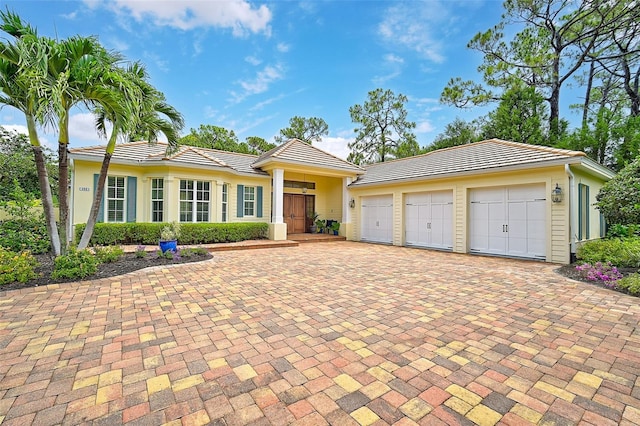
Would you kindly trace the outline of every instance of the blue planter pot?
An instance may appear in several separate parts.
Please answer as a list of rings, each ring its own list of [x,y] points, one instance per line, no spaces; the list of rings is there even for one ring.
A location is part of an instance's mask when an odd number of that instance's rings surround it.
[[[164,253],[169,250],[175,252],[177,251],[177,240],[172,240],[170,241],[160,241],[159,244],[162,253]]]

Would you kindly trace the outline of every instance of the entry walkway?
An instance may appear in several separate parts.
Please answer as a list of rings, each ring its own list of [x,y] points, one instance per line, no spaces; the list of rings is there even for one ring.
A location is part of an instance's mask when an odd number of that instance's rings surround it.
[[[214,253],[214,259],[202,263],[155,267],[109,279],[7,292],[0,298],[0,423],[4,425],[56,424],[135,425],[247,425],[492,424],[640,425],[640,310],[639,299],[563,278],[553,272],[555,265],[350,242],[330,242],[292,247]]]

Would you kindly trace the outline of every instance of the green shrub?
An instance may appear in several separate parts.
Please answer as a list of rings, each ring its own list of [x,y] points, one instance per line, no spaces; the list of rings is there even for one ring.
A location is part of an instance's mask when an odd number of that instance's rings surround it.
[[[603,213],[609,223],[631,224],[640,223],[640,156],[622,169],[617,175],[603,185],[596,197],[598,209]]]
[[[611,225],[607,231],[607,238],[624,238],[637,236],[640,231],[640,226],[636,224],[625,225],[619,224]]]
[[[124,251],[121,247],[117,246],[109,246],[105,247],[94,247],[94,253],[96,256],[99,263],[111,263],[116,261],[124,255]]]
[[[35,269],[39,264],[29,251],[25,251],[18,253],[0,247],[0,285],[15,282],[25,282],[38,276],[35,271]]]
[[[636,273],[623,278],[616,283],[618,288],[626,291],[630,294],[636,296],[640,295],[640,274]]]
[[[639,237],[621,239],[617,238],[590,241],[583,244],[579,247],[576,254],[578,259],[587,263],[594,264],[598,262],[605,263],[609,262],[618,267],[626,267],[633,268],[640,267],[640,239]]]
[[[19,219],[7,220],[0,223],[0,246],[4,247],[12,251],[17,252],[27,250],[34,254],[42,254],[50,251],[50,242],[45,223],[43,218],[31,218],[29,219]]]
[[[95,274],[99,263],[98,258],[88,250],[81,250],[71,249],[68,254],[59,256],[54,260],[54,269],[50,277],[54,279],[69,278],[67,279],[83,278]]]
[[[182,223],[179,244],[186,245],[233,242],[256,239],[266,239],[268,234],[268,223]],[[98,223],[95,227],[91,240],[92,245],[110,246],[115,245],[157,245],[160,239],[161,231],[168,224],[164,223]],[[75,226],[75,238],[79,240],[85,227],[84,223]]]
[[[147,255],[148,254],[145,249],[145,246],[141,245],[138,245],[136,248],[135,253],[135,257],[138,258],[145,258]]]
[[[196,256],[200,256],[205,255],[209,252],[205,248],[197,247],[185,247],[187,248],[183,248],[179,249],[179,253],[181,257],[188,258]]]

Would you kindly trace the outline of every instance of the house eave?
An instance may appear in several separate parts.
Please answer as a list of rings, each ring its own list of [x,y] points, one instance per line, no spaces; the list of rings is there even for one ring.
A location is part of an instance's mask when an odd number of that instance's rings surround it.
[[[253,163],[251,166],[267,170],[271,170],[283,165],[283,167],[292,166],[297,169],[301,169],[309,170],[309,172],[319,172],[320,175],[322,171],[330,171],[331,175],[336,176],[355,176],[362,175],[366,173],[365,169],[360,169],[325,166],[319,166],[303,162],[281,159],[275,160],[271,158],[259,162]]]
[[[196,170],[217,171],[224,172],[239,176],[245,176],[259,178],[270,178],[269,174],[261,170],[254,173],[243,172],[229,167],[210,165],[201,165],[185,163],[179,163],[169,160],[134,160],[112,159],[111,164],[130,166],[142,166],[146,167],[161,166],[175,167]],[[69,158],[71,159],[90,162],[102,162],[102,157],[97,157],[93,155],[70,154]]]
[[[539,168],[559,166],[569,163],[581,163],[580,157],[575,160],[572,158],[562,158],[564,159],[542,161],[518,164],[518,165],[495,167],[482,168],[464,171],[449,173],[442,173],[406,178],[399,178],[367,183],[362,183],[354,182],[349,185],[350,188],[362,188],[366,187],[390,185],[401,183],[410,183],[435,179],[445,179],[469,176],[485,173],[496,173],[535,169]]]

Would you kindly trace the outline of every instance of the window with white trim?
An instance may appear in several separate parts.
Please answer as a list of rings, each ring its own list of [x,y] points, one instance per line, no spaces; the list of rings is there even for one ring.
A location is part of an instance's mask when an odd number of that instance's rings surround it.
[[[223,184],[222,189],[222,219],[221,217],[222,222],[227,222],[228,220],[228,184]]]
[[[586,240],[590,238],[590,224],[589,211],[590,205],[589,198],[589,186],[584,184],[579,183],[578,186],[578,240]]]
[[[255,187],[251,186],[245,186],[244,189],[244,216],[255,216]]]
[[[116,176],[107,176],[107,194],[106,198],[107,209],[106,222],[125,222],[125,178]]]
[[[208,222],[210,213],[210,182],[204,181],[180,180],[180,222]]]
[[[161,178],[152,178],[151,181],[151,222],[164,222],[164,180]]]

